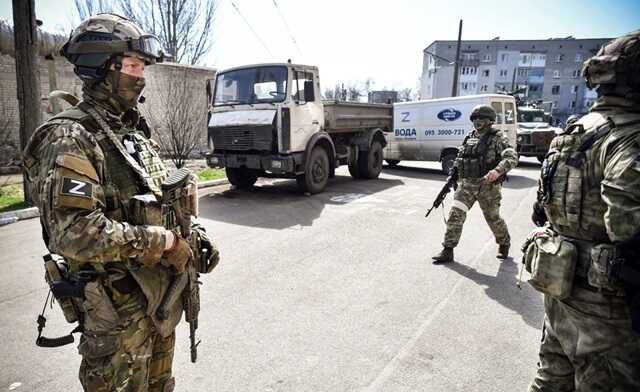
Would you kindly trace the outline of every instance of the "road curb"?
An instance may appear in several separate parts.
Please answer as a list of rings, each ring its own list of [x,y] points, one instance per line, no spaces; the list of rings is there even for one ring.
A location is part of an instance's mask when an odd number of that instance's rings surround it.
[[[0,214],[0,226],[10,224],[22,220],[34,218],[40,216],[39,211],[37,207],[31,207],[29,208],[23,209],[1,213]]]
[[[39,211],[37,207],[33,207],[24,209],[0,213],[0,226],[2,226],[17,222],[21,220],[29,219],[39,217]],[[228,179],[224,178],[215,180],[200,182],[198,184],[199,189],[222,185],[229,184]]]

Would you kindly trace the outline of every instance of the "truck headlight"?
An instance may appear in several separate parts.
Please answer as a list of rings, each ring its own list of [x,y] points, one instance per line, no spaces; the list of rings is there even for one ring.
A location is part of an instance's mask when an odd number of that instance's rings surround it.
[[[523,137],[521,136],[517,136],[517,142],[521,143],[523,141]]]
[[[275,169],[282,169],[282,161],[276,160],[272,160],[271,163],[271,167]]]

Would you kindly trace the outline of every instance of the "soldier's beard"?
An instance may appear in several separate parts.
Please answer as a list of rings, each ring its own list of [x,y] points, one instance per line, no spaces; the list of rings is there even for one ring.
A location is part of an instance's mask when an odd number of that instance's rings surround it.
[[[145,86],[145,79],[120,72],[109,70],[105,78],[91,85],[85,85],[83,91],[100,104],[104,105],[106,109],[115,114],[119,115],[136,106],[139,98]]]

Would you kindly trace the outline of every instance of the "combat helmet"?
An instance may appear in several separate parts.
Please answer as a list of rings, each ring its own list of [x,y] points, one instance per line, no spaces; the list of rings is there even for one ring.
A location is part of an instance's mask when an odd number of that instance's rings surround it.
[[[600,85],[606,85],[626,87],[636,91],[640,91],[640,29],[615,39],[602,46],[596,55],[587,60],[583,65],[582,74],[586,80],[587,86],[590,88]]]
[[[474,107],[471,112],[470,116],[470,120],[472,121],[477,118],[488,118],[494,123],[496,119],[496,113],[494,109],[490,106],[481,104]]]
[[[114,64],[116,69],[120,68],[122,59],[127,52],[134,52],[148,64],[162,62],[164,54],[160,42],[156,36],[146,33],[135,23],[121,16],[110,13],[102,13],[84,20],[71,34],[68,40],[60,51],[63,56],[75,66],[74,70],[76,74],[84,80],[93,80],[105,78],[108,69]]]

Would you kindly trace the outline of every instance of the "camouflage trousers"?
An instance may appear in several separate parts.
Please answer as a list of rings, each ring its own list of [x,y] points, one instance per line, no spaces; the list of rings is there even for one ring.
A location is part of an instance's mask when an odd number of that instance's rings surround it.
[[[535,379],[529,388],[529,392],[562,392],[566,391],[591,392],[603,392],[608,391],[623,392],[640,391],[640,336],[631,329],[630,311],[624,297],[604,294],[574,286],[571,296],[567,299],[561,301],[545,294],[545,316],[541,346],[539,367]]]
[[[111,354],[101,356],[99,351],[92,353],[85,353],[81,363],[79,377],[84,390],[88,392],[109,392],[113,391],[142,392],[173,392],[174,382],[171,373],[175,341],[175,332],[164,338],[156,332],[151,319],[139,311],[127,320],[120,333],[111,335],[106,338],[102,336],[97,339],[103,341],[97,345],[107,345],[105,353],[111,350]],[[96,337],[84,333],[81,344],[91,343]],[[111,343],[112,349],[108,350]]]
[[[501,197],[502,183],[485,184],[481,184],[480,180],[475,180],[463,179],[460,184],[454,195],[454,199],[447,223],[447,227],[443,244],[444,247],[456,247],[461,236],[462,230],[468,211],[474,204],[477,201],[489,226],[493,233],[498,244],[502,245],[506,245],[510,244],[510,236],[505,222],[500,216],[499,212],[502,195]]]

